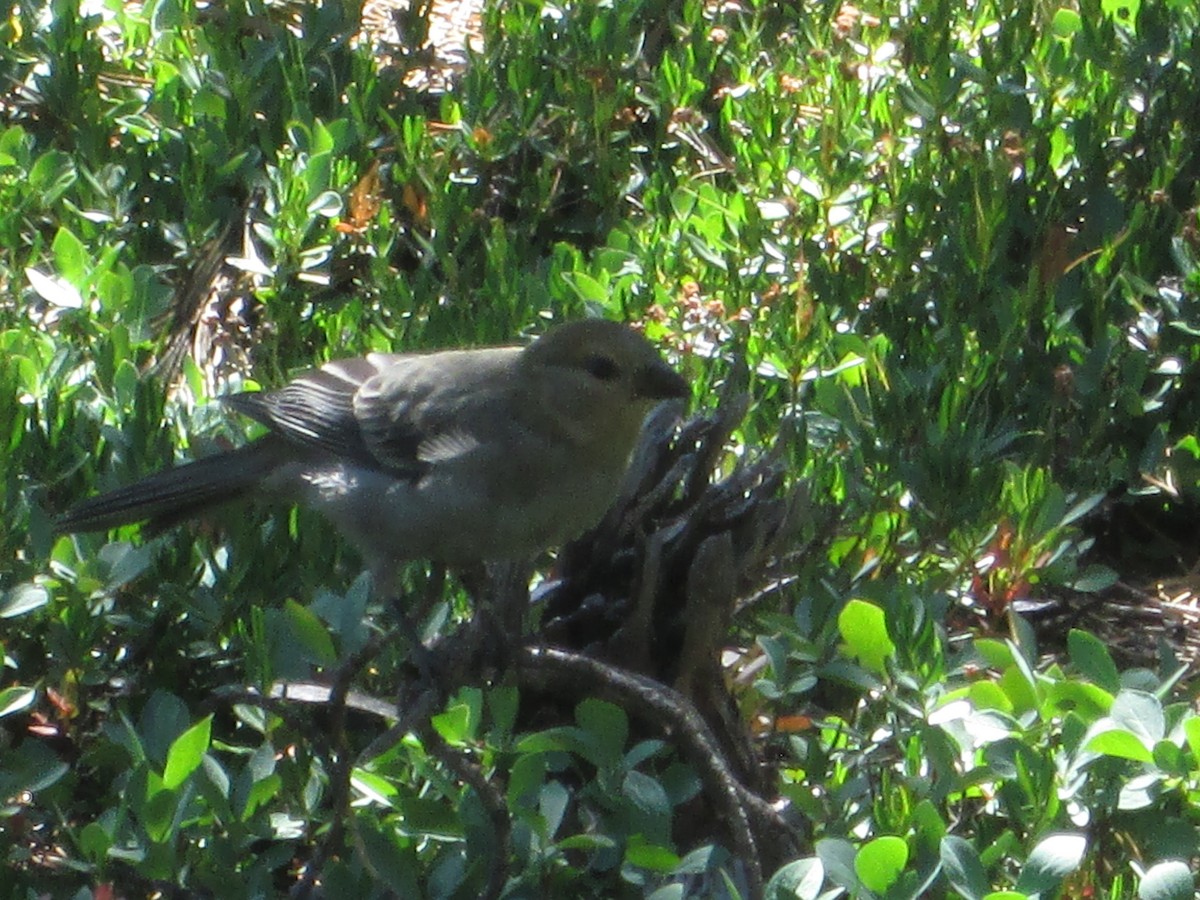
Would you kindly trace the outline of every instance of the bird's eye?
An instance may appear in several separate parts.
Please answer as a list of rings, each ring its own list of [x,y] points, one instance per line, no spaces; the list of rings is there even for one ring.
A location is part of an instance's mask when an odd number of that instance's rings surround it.
[[[587,358],[584,362],[584,368],[591,375],[601,381],[610,381],[616,379],[619,374],[619,368],[616,362],[608,356],[596,355]]]

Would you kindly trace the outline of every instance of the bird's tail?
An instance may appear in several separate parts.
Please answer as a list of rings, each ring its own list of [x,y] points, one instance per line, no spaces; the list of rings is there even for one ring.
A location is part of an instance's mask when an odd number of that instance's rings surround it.
[[[276,442],[267,438],[238,449],[163,470],[134,483],[88,499],[71,508],[55,521],[55,530],[60,533],[98,531],[146,520],[148,530],[158,532],[230,501],[248,496],[259,483],[273,472],[281,461]]]

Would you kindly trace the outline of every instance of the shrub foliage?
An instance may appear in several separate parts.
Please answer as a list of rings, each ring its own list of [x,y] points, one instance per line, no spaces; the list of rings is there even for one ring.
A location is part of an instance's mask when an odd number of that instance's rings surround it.
[[[793,513],[770,580],[740,598],[724,639],[723,667],[739,723],[768,764],[769,797],[806,839],[766,872],[768,897],[1194,896],[1191,866],[1200,855],[1200,721],[1188,702],[1190,604],[1178,595],[1114,616],[1113,590],[1189,575],[1195,560],[1200,364],[1200,10],[1192,0],[865,4],[749,2],[496,3],[482,12],[482,42],[441,92],[411,77],[429,53],[416,46],[384,66],[349,3],[19,0],[0,23],[0,490],[0,647],[0,835],[9,895],[281,894],[318,869],[327,896],[476,897],[499,849],[497,812],[507,827],[505,897],[734,897],[756,889],[727,831],[694,815],[704,773],[642,710],[596,697],[542,719],[504,679],[458,688],[418,729],[395,735],[369,707],[271,699],[277,685],[321,681],[370,648],[371,665],[354,671],[355,695],[393,698],[408,674],[403,641],[378,642],[393,625],[331,529],[305,512],[254,513],[162,535],[55,536],[51,519],[74,499],[249,434],[210,400],[340,354],[496,342],[539,331],[546,319],[598,314],[640,323],[689,375],[704,410],[747,362],[749,409],[714,462],[717,476],[777,448]],[[433,600],[425,637],[452,633],[472,612],[466,592],[415,565],[406,589]]]

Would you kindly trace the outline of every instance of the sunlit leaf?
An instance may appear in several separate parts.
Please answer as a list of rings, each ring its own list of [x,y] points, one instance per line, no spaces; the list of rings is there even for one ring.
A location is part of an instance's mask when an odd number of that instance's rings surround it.
[[[50,594],[44,587],[31,583],[23,583],[15,586],[0,597],[0,618],[13,618],[42,607],[50,601]]]
[[[909,854],[907,844],[901,837],[886,835],[870,841],[861,848],[855,858],[855,870],[860,881],[869,889],[881,894],[887,891],[907,865]]]
[[[1145,873],[1138,885],[1138,900],[1192,900],[1195,895],[1195,881],[1190,867],[1182,860],[1167,860],[1153,865]]]
[[[869,670],[879,673],[886,671],[885,662],[895,651],[895,646],[888,635],[885,614],[881,608],[863,600],[850,600],[838,616],[839,631],[846,644],[847,651]]]
[[[31,687],[15,685],[0,690],[0,718],[19,712],[30,707],[36,699],[37,691]]]
[[[208,751],[211,735],[212,715],[199,721],[176,739],[169,750],[162,780],[165,787],[170,790],[178,788],[200,765],[204,754]]]
[[[1052,834],[1043,839],[1033,848],[1025,862],[1016,885],[1016,890],[1029,894],[1054,890],[1069,875],[1077,869],[1083,860],[1087,847],[1087,839],[1083,834]]]

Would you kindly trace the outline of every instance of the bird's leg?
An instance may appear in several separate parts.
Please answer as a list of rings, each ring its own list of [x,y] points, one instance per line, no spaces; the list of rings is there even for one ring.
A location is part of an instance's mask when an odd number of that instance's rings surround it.
[[[421,639],[420,624],[441,597],[445,580],[445,569],[438,567],[432,571],[423,602],[417,604],[421,619],[414,618],[411,599],[392,589],[387,594],[396,622],[396,629],[409,646],[410,659],[417,672],[416,680],[401,687],[399,703],[403,708],[418,695],[431,690],[444,699],[458,686],[475,681],[485,682],[512,670],[514,661],[523,643],[524,621],[529,601],[528,586],[533,564],[504,562],[475,567],[455,572],[474,602],[475,614],[467,625],[429,645]]]
[[[469,634],[464,637],[467,654],[473,658],[475,669],[485,680],[511,670],[524,638],[524,620],[529,602],[529,582],[532,571],[532,562],[494,562],[483,568],[459,573],[474,603],[475,613],[469,627]]]
[[[505,662],[510,664],[523,643],[525,618],[529,605],[529,584],[533,565],[526,561],[502,563],[489,567],[501,632]]]
[[[417,614],[415,618],[410,612],[410,605],[395,586],[384,582],[386,593],[397,624],[397,630],[408,645],[410,659],[417,672],[416,682],[422,690],[439,690],[444,697],[450,688],[448,674],[435,652],[435,648],[426,645],[421,636],[420,624],[440,598],[444,588],[446,572],[443,566],[433,566],[422,600],[417,605]]]

